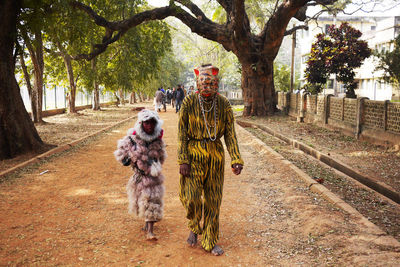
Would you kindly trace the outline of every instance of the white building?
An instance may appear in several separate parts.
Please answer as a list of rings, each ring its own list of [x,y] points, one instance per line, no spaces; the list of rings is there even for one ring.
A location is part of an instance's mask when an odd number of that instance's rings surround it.
[[[376,50],[380,51],[385,50],[393,50],[393,44],[389,44],[400,32],[400,16],[381,17],[355,16],[327,16],[318,18],[318,20],[309,23],[309,31],[302,30],[299,37],[299,43],[301,50],[301,81],[303,85],[305,82],[304,73],[306,66],[306,62],[310,53],[312,43],[316,41],[315,36],[319,33],[325,33],[330,25],[334,24],[338,26],[343,22],[347,22],[353,27],[357,29],[363,33],[361,39],[367,41],[369,46],[372,50]],[[356,74],[355,78],[358,83],[358,89],[355,90],[358,97],[367,97],[372,100],[400,100],[400,88],[394,88],[389,84],[385,83],[380,79],[383,75],[383,71],[375,71],[375,62],[378,60],[372,56],[366,59],[361,67],[355,70]],[[322,94],[333,94],[336,96],[343,96],[345,90],[343,85],[337,82],[333,76],[328,80],[326,88]]]

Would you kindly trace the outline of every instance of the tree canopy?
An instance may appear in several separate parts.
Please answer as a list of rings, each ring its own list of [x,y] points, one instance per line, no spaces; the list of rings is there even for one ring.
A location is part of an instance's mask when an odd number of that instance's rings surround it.
[[[387,82],[392,84],[400,90],[400,34],[391,42],[394,46],[392,51],[388,50],[384,51],[376,51],[374,56],[377,56],[379,60],[377,70],[383,70],[385,75],[384,74],[383,80]]]
[[[343,82],[346,88],[346,96],[354,98],[356,93],[354,91],[357,86],[354,80],[355,74],[354,69],[360,67],[364,59],[369,57],[371,54],[371,50],[366,41],[360,40],[362,33],[352,27],[348,23],[344,23],[337,27],[333,25],[330,26],[327,33],[319,34],[316,36],[317,40],[313,43],[310,56],[307,62],[307,65],[305,73],[308,82],[317,86],[316,92],[319,92],[325,84],[328,77],[332,74],[336,74],[338,81]]]

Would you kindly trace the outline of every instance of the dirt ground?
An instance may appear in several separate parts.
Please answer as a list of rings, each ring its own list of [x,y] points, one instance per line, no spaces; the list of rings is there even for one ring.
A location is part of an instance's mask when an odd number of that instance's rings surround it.
[[[235,176],[226,168],[224,191],[220,220],[220,244],[226,252],[223,256],[215,257],[203,251],[200,247],[188,248],[185,242],[188,233],[184,211],[178,199],[177,130],[177,115],[170,107],[166,113],[161,113],[164,125],[168,157],[162,169],[166,177],[165,218],[154,227],[159,240],[155,242],[146,242],[144,234],[140,229],[144,222],[128,214],[125,186],[131,173],[130,169],[119,165],[112,156],[117,140],[125,135],[127,129],[133,126],[134,120],[98,136],[71,150],[52,157],[39,165],[28,168],[16,175],[9,176],[0,186],[0,266],[211,266],[397,266],[400,261],[400,244],[395,240],[324,200],[317,194],[312,193],[292,169],[268,150],[255,145],[254,136],[237,126],[237,132],[241,151],[246,166],[240,176]],[[80,116],[75,116],[78,126],[72,130],[75,134],[65,134],[65,142],[88,130],[93,131],[134,114],[128,107],[118,109],[110,108],[113,118],[105,118],[109,111],[93,114],[89,111]],[[62,127],[56,117],[46,119],[51,122],[43,133],[48,138],[55,135],[56,129]],[[86,116],[98,122],[92,127],[80,120]],[[2,163],[1,168],[14,165],[23,158]],[[59,115],[60,121],[72,119],[65,115]],[[227,166],[230,158],[226,153]]]
[[[316,149],[328,155],[345,163],[361,173],[377,181],[384,183],[395,191],[400,192],[400,151],[391,147],[387,147],[371,144],[371,143],[357,140],[353,137],[344,135],[340,131],[327,129],[318,125],[309,123],[299,123],[293,118],[281,114],[266,118],[240,118],[242,119],[263,124],[277,132],[299,141]]]

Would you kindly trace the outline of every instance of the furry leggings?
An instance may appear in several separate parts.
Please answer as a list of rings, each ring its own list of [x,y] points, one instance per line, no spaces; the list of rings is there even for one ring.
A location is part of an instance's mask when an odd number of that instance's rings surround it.
[[[224,151],[223,146],[220,140],[214,142],[208,141],[207,142],[201,141],[190,140],[188,144],[188,149],[191,162],[191,168],[190,177],[186,177],[180,176],[180,199],[186,210],[187,216],[189,220],[188,226],[193,233],[202,235],[201,244],[206,251],[210,251],[217,243],[219,236],[219,214],[222,197],[224,177]],[[204,208],[204,216],[203,229],[200,225],[203,213]]]

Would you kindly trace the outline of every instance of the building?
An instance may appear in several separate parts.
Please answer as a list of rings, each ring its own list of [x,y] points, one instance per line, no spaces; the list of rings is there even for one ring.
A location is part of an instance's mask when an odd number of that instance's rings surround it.
[[[330,25],[334,24],[337,25],[346,22],[363,33],[361,39],[367,41],[369,46],[373,50],[382,51],[393,50],[393,46],[392,42],[400,32],[400,16],[381,17],[371,16],[321,16],[315,21],[309,23],[309,30],[302,30],[299,36],[299,43],[301,50],[301,76],[300,78],[302,86],[306,81],[304,75],[306,64],[311,48],[312,43],[315,41],[315,36],[319,33],[326,33]],[[365,60],[360,68],[355,70],[356,74],[355,78],[358,83],[358,87],[356,93],[358,97],[367,97],[372,100],[400,100],[400,89],[393,86],[382,81],[383,72],[375,70],[375,65],[376,58],[372,56]],[[326,94],[332,94],[336,96],[344,96],[345,92],[344,86],[336,81],[333,75],[328,81],[325,90],[321,93]]]

